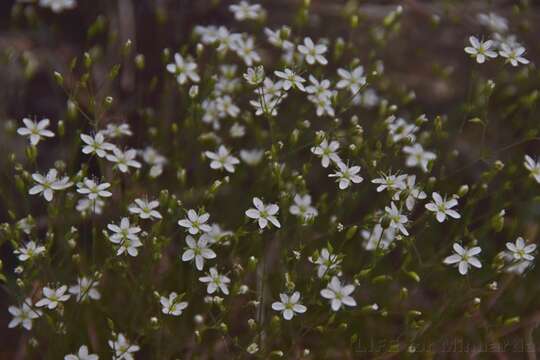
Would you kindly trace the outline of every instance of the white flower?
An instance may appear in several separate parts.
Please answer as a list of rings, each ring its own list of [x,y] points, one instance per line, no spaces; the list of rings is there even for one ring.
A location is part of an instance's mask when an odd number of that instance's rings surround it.
[[[532,244],[526,245],[525,241],[522,237],[518,237],[515,243],[508,242],[506,245],[507,249],[512,253],[514,259],[519,261],[524,260],[529,261],[533,261],[535,257],[531,254],[536,250],[537,244]]]
[[[279,210],[279,206],[275,204],[270,204],[266,205],[257,197],[253,197],[253,203],[255,207],[248,209],[245,213],[247,217],[257,220],[259,226],[261,230],[268,226],[268,221],[278,228],[282,227],[279,221],[275,216]]]
[[[522,56],[526,51],[524,47],[520,46],[511,47],[508,43],[501,43],[501,49],[499,52],[499,56],[506,58],[506,61],[510,63],[514,67],[518,66],[519,63],[524,64],[529,64],[529,60],[528,60]]]
[[[265,27],[264,31],[267,37],[268,42],[277,47],[283,49],[292,49],[294,45],[287,39],[291,31],[289,27],[283,25],[283,27],[275,31]]]
[[[379,185],[375,191],[380,192],[387,190],[391,192],[404,190],[406,187],[405,181],[408,176],[404,174],[400,175],[385,174],[381,174],[381,177],[372,180],[372,183]]]
[[[45,8],[49,8],[55,13],[59,13],[65,10],[70,10],[76,7],[77,3],[76,0],[39,0],[39,4],[40,6]]]
[[[392,115],[385,120],[385,122],[388,126],[388,130],[394,142],[398,142],[406,139],[412,142],[416,141],[416,137],[415,133],[420,129],[414,124],[410,124],[403,118]]]
[[[194,82],[199,82],[200,78],[196,71],[197,67],[197,64],[189,59],[190,58],[184,59],[179,53],[175,53],[174,58],[175,62],[167,65],[166,68],[168,72],[176,76],[177,82],[181,85],[187,82],[188,79],[190,79]]]
[[[91,200],[87,198],[81,198],[83,199],[79,199],[76,206],[76,210],[82,213],[83,216],[86,216],[88,212],[97,214],[101,214],[105,203],[104,201],[98,198],[94,200]]]
[[[384,250],[388,248],[394,241],[396,236],[396,229],[390,227],[383,229],[380,223],[376,224],[371,232],[367,230],[362,230],[361,234],[365,241],[363,242],[362,246],[368,251],[372,251],[380,249]]]
[[[279,295],[281,302],[275,302],[271,305],[273,310],[281,312],[285,320],[291,320],[296,313],[301,314],[306,312],[307,307],[299,303],[300,299],[300,294],[297,290],[291,295],[289,295],[282,293]]]
[[[231,280],[226,276],[219,274],[216,268],[214,267],[209,269],[209,273],[205,277],[200,277],[199,280],[204,283],[208,283],[207,288],[207,294],[213,294],[217,290],[219,290],[228,296],[229,292],[227,285]]]
[[[188,217],[178,221],[178,225],[186,228],[190,234],[195,235],[201,232],[207,232],[211,231],[211,227],[206,223],[210,217],[209,213],[204,213],[200,215],[194,210],[190,209],[187,214]]]
[[[230,173],[236,172],[234,166],[240,163],[239,159],[231,155],[229,151],[225,146],[221,145],[217,152],[213,152],[207,151],[205,153],[206,157],[212,160],[209,166],[213,169],[224,169]]]
[[[253,85],[258,85],[264,81],[265,77],[264,71],[264,67],[261,65],[255,68],[251,67],[248,68],[246,73],[243,74],[244,79],[250,84]]]
[[[409,234],[404,225],[408,222],[408,218],[404,215],[401,214],[400,210],[398,210],[394,203],[395,202],[391,202],[391,207],[385,207],[385,210],[390,222],[389,226],[392,228],[398,229],[403,235],[408,236]]]
[[[306,62],[311,65],[317,62],[322,65],[326,65],[328,63],[327,59],[323,56],[327,51],[327,46],[322,44],[314,44],[310,37],[305,37],[303,45],[298,45],[298,51],[305,56]]]
[[[477,62],[477,63],[481,64],[485,62],[486,58],[497,58],[497,53],[489,48],[491,48],[493,44],[492,40],[483,41],[479,41],[475,36],[470,36],[469,41],[472,46],[465,47],[465,52],[471,55]]]
[[[330,80],[326,79],[319,80],[312,75],[309,75],[309,81],[312,84],[306,87],[306,92],[310,94],[314,94],[318,98],[325,99],[329,100],[330,97],[334,95],[334,92],[330,90]]]
[[[52,201],[53,197],[53,192],[56,191],[63,190],[72,186],[74,183],[70,182],[68,177],[64,177],[60,179],[57,179],[58,171],[54,168],[49,170],[46,176],[36,173],[32,174],[33,180],[38,183],[38,184],[29,189],[29,194],[32,195],[41,194],[48,202]]]
[[[296,194],[294,198],[294,204],[290,206],[289,210],[292,215],[298,216],[304,219],[304,220],[308,220],[316,217],[318,213],[317,209],[311,206],[311,197],[309,194],[303,195]]]
[[[141,219],[162,219],[162,215],[155,209],[159,207],[159,203],[157,200],[149,201],[145,198],[146,199],[135,199],[133,204],[128,208],[129,212],[133,214],[137,214]]]
[[[38,307],[42,307],[46,306],[49,309],[55,309],[59,303],[67,301],[71,297],[66,292],[68,288],[65,284],[57,288],[43,287],[43,298],[35,304]]]
[[[328,167],[331,161],[338,164],[341,163],[341,160],[337,153],[338,148],[339,149],[340,145],[338,141],[331,141],[330,143],[325,139],[317,146],[311,148],[311,152],[316,155],[321,157],[321,163],[324,168]]]
[[[97,183],[93,180],[88,178],[84,178],[82,182],[77,183],[77,188],[78,186],[77,192],[81,194],[86,195],[89,200],[95,200],[101,198],[111,197],[112,193],[107,190],[112,184],[106,182],[104,183]]]
[[[419,188],[415,186],[416,175],[407,176],[406,188],[402,190],[395,193],[392,199],[398,201],[403,191],[407,195],[405,203],[408,210],[412,212],[417,199],[421,200],[427,197],[426,193]]]
[[[218,242],[223,238],[227,236],[234,234],[230,231],[226,231],[222,230],[220,226],[217,224],[212,224],[211,227],[211,231],[205,233],[201,235],[201,238],[205,238],[209,244],[213,244]]]
[[[42,137],[53,137],[56,135],[51,131],[46,129],[50,123],[50,119],[43,119],[38,122],[33,121],[27,118],[23,118],[23,122],[25,126],[18,129],[17,133],[22,136],[28,136],[30,140],[31,145],[37,145]]]
[[[360,88],[366,84],[366,78],[364,75],[364,70],[363,66],[358,66],[350,72],[342,68],[337,70],[338,74],[342,79],[335,85],[339,89],[348,88],[352,94],[355,95],[359,92]]]
[[[101,293],[96,289],[99,284],[98,280],[94,279],[90,279],[86,277],[79,277],[77,280],[77,284],[69,287],[69,292],[76,296],[77,302],[82,302],[88,300],[86,299],[99,300],[101,297]]]
[[[167,315],[178,316],[182,314],[183,310],[187,308],[189,302],[181,302],[176,292],[171,292],[168,297],[162,296],[160,298],[160,302],[162,306],[162,312]]]
[[[82,345],[79,349],[77,355],[71,354],[66,355],[63,360],[97,360],[99,359],[98,355],[93,354],[89,354],[89,351],[87,346],[86,345]]]
[[[364,180],[361,176],[357,175],[362,168],[359,166],[353,166],[349,167],[344,162],[338,162],[337,165],[339,169],[335,173],[327,175],[330,177],[336,177],[336,180],[339,184],[339,189],[343,190],[348,188],[352,183],[356,184],[360,183]]]
[[[29,241],[28,243],[21,247],[15,250],[14,253],[18,255],[18,259],[21,261],[26,261],[42,254],[47,250],[44,246],[39,246],[33,241]]]
[[[120,124],[108,123],[107,126],[105,130],[101,131],[106,137],[113,138],[117,138],[125,135],[126,136],[131,136],[132,134],[129,124],[125,123]]]
[[[27,330],[32,330],[33,320],[39,318],[42,314],[42,312],[38,310],[33,308],[32,300],[30,298],[26,298],[20,307],[13,306],[9,306],[8,311],[14,318],[9,322],[8,327],[13,328],[20,325]]]
[[[208,239],[202,235],[197,242],[192,236],[188,235],[185,240],[188,247],[183,254],[181,258],[184,262],[190,261],[195,259],[195,263],[196,267],[199,271],[202,271],[204,267],[204,259],[212,259],[216,258],[216,253],[212,250],[210,248],[208,244]]]
[[[320,278],[338,268],[342,260],[336,255],[331,253],[327,248],[323,248],[316,259],[310,258],[309,260],[314,264],[318,265],[317,270],[317,274],[319,278]]]
[[[240,153],[240,158],[247,164],[251,166],[253,166],[257,165],[261,161],[264,154],[264,150],[254,149],[252,150],[241,150]]]
[[[253,37],[248,37],[246,38],[240,38],[233,43],[233,49],[239,57],[241,57],[247,66],[252,66],[256,62],[260,62],[261,60],[260,56],[255,50],[255,45],[254,41],[255,41]]]
[[[525,168],[528,170],[537,182],[540,183],[540,160],[536,161],[532,160],[534,159],[527,155],[525,155],[525,159],[524,164]]]
[[[429,162],[436,159],[435,153],[424,150],[421,144],[416,143],[412,146],[404,146],[402,150],[405,154],[409,155],[406,160],[406,166],[410,167],[414,167],[418,166],[425,172],[429,171],[427,167]]]
[[[259,18],[262,14],[263,9],[262,9],[261,5],[257,4],[252,5],[245,1],[241,1],[237,4],[229,5],[229,10],[233,13],[237,21],[241,21]]]
[[[113,224],[108,224],[107,227],[113,234],[109,236],[109,240],[113,243],[120,245],[117,251],[117,255],[121,255],[125,252],[134,257],[138,255],[138,247],[142,246],[142,243],[139,238],[138,234],[141,230],[141,228],[136,226],[131,226],[128,218],[124,216],[121,220],[119,225]]]
[[[124,173],[128,172],[129,168],[128,167],[140,168],[141,164],[138,161],[134,160],[136,158],[137,152],[135,149],[130,149],[125,152],[115,147],[113,150],[113,154],[107,154],[106,159],[112,162],[116,163],[114,167]]]
[[[454,242],[453,247],[455,254],[449,256],[445,258],[443,262],[448,265],[457,264],[458,268],[460,274],[463,275],[467,274],[468,270],[471,265],[477,268],[481,268],[482,266],[479,260],[474,256],[482,252],[480,247],[467,248],[467,247],[464,248],[458,244]]]
[[[93,137],[86,134],[80,134],[81,139],[86,145],[82,149],[83,154],[91,154],[95,153],[99,158],[103,158],[107,155],[107,151],[113,151],[115,147],[113,144],[106,142],[103,133],[99,132]]]
[[[457,211],[450,209],[456,206],[458,202],[454,197],[449,200],[443,199],[437,192],[433,192],[432,197],[434,201],[427,204],[425,206],[428,210],[436,213],[437,221],[441,223],[445,221],[447,216],[457,219],[461,218],[461,215]]]
[[[224,95],[226,96],[218,97],[216,100],[216,107],[218,111],[219,116],[223,118],[227,116],[229,116],[235,118],[239,115],[240,111],[240,108],[233,103],[232,98],[228,95]]]
[[[229,133],[232,138],[242,138],[245,134],[245,126],[242,125],[237,122],[235,122],[231,127],[229,130]]]
[[[301,83],[305,82],[305,79],[301,77],[288,68],[285,68],[284,71],[274,71],[275,75],[284,80],[283,83],[283,88],[286,92],[292,87],[297,88],[305,93],[304,85]]]
[[[121,333],[116,336],[112,335],[115,337],[115,340],[109,340],[108,343],[113,352],[113,360],[134,360],[134,353],[140,350],[140,347],[137,345],[131,344],[129,340]]]
[[[480,24],[488,27],[492,32],[501,33],[505,33],[508,29],[508,24],[507,19],[498,15],[493,13],[486,14],[482,13],[477,15],[477,18]]]
[[[344,305],[352,307],[356,305],[356,301],[349,295],[355,290],[355,286],[350,284],[342,286],[342,285],[338,277],[334,276],[331,280],[326,289],[321,290],[321,296],[331,301],[331,307],[333,311],[337,311]]]
[[[151,147],[146,147],[142,153],[143,159],[147,164],[151,166],[150,172],[149,173],[150,177],[154,178],[160,175],[163,171],[163,166],[167,163],[167,159],[162,155],[157,152],[158,151]]]

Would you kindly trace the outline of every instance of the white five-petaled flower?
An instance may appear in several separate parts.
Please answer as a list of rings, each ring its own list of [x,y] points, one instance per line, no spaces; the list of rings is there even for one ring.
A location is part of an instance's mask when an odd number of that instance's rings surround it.
[[[135,160],[137,153],[136,149],[130,149],[125,151],[125,152],[116,147],[115,147],[112,154],[107,154],[106,159],[112,162],[116,163],[114,167],[123,173],[127,173],[130,167],[139,168],[141,167],[141,163]]]
[[[97,183],[93,180],[88,178],[84,178],[82,182],[77,183],[77,188],[78,186],[77,192],[87,196],[89,200],[95,200],[101,198],[111,197],[112,193],[107,190],[112,184],[106,182],[104,183]]]
[[[531,174],[538,183],[540,183],[540,160],[535,161],[531,156],[525,155],[525,159],[524,164],[525,167]]]
[[[90,279],[84,276],[77,279],[77,284],[69,287],[69,292],[76,296],[77,302],[82,302],[88,300],[86,299],[99,300],[101,297],[101,293],[96,289],[100,282],[96,279]]]
[[[272,308],[273,310],[281,312],[284,319],[287,320],[291,320],[296,313],[301,314],[306,312],[307,307],[299,303],[300,299],[300,294],[297,290],[293,294],[289,295],[282,293],[279,296],[281,301],[272,303]]]
[[[187,308],[189,302],[185,302],[180,301],[181,299],[176,292],[171,292],[168,297],[162,296],[160,298],[160,303],[162,306],[162,312],[167,315],[178,316],[182,314],[183,310]]]
[[[311,205],[311,196],[308,194],[304,195],[296,194],[294,197],[294,204],[290,206],[289,210],[291,214],[301,217],[304,220],[308,220],[313,218],[317,216],[318,212],[316,208]]]
[[[454,198],[449,199],[451,200],[446,200],[446,196],[444,199],[436,192],[433,192],[432,197],[434,201],[427,204],[424,206],[430,211],[435,212],[437,221],[441,223],[445,221],[448,215],[453,218],[458,220],[462,216],[456,211],[451,208],[455,207],[459,202]]]
[[[65,10],[70,10],[76,7],[77,3],[76,0],[39,0],[39,4],[40,6],[45,8],[49,8],[55,13],[59,13]]]
[[[78,354],[69,354],[64,357],[64,360],[97,360],[99,359],[98,355],[94,354],[90,354],[87,346],[86,345],[82,345],[79,349],[77,353]]]
[[[405,179],[406,181],[407,176],[406,174],[398,175],[389,173],[388,175],[383,173],[380,178],[373,179],[371,183],[379,184],[376,190],[377,192],[381,192],[385,190],[392,192],[400,192],[406,188],[406,184]]]
[[[321,278],[328,273],[338,268],[341,262],[341,260],[339,256],[330,252],[327,248],[323,248],[316,259],[310,257],[309,261],[317,265],[318,265],[317,270],[317,274],[319,278]]]
[[[107,126],[105,130],[99,131],[105,135],[106,137],[113,138],[118,138],[124,136],[131,136],[132,132],[128,123],[114,124],[116,123],[108,123]]]
[[[465,52],[469,54],[480,64],[484,63],[487,58],[496,58],[498,54],[494,51],[490,50],[493,44],[493,40],[481,41],[474,36],[470,36],[469,41],[472,46],[465,47]]]
[[[336,177],[336,180],[339,184],[339,189],[343,190],[348,188],[352,183],[356,184],[360,183],[364,180],[361,176],[357,175],[362,168],[359,166],[352,166],[350,167],[343,162],[337,162],[338,169],[335,173],[327,175],[330,177]]]
[[[125,336],[125,335],[121,333],[117,335],[117,336],[113,334],[114,340],[109,340],[108,343],[113,352],[113,360],[134,360],[134,353],[140,350],[139,346],[131,343]]]
[[[94,137],[86,134],[80,134],[81,139],[86,145],[82,149],[83,154],[96,154],[99,158],[103,158],[107,155],[107,151],[113,151],[116,146],[105,141],[105,137],[102,132],[98,132]]]
[[[42,291],[43,291],[43,298],[38,301],[35,305],[38,307],[45,307],[45,306],[49,309],[55,309],[59,303],[67,301],[71,297],[66,292],[68,288],[66,285],[62,285],[61,287],[55,288],[44,287]]]
[[[226,284],[230,283],[230,279],[227,276],[219,274],[216,268],[213,267],[209,269],[209,273],[205,276],[199,278],[200,282],[207,283],[207,293],[212,294],[218,290],[222,291],[225,295],[229,295],[228,285]]]
[[[532,261],[535,259],[532,253],[536,250],[537,246],[536,244],[532,244],[526,245],[525,241],[522,237],[518,237],[514,243],[508,242],[506,244],[507,249],[511,252],[515,260],[522,261],[520,260]]]
[[[53,192],[56,191],[63,190],[72,186],[74,183],[70,182],[68,177],[64,177],[60,179],[57,179],[58,171],[54,168],[49,170],[46,176],[36,173],[32,174],[33,180],[38,184],[29,189],[29,194],[31,195],[42,194],[45,199],[50,202],[53,198]]]
[[[133,204],[128,208],[129,212],[133,214],[137,214],[141,219],[162,219],[162,215],[155,209],[159,207],[159,201],[155,200],[151,201],[145,198],[143,199],[135,199]]]
[[[209,246],[207,237],[201,236],[197,242],[192,236],[188,235],[185,240],[188,247],[182,255],[181,259],[185,262],[195,259],[195,263],[196,267],[199,271],[202,271],[204,267],[204,259],[212,259],[216,258],[216,254]]]
[[[283,80],[283,90],[288,91],[291,87],[295,87],[304,92],[306,91],[304,85],[305,79],[298,75],[289,68],[285,68],[284,71],[274,71],[275,75]]]
[[[406,160],[406,166],[410,167],[414,167],[418,166],[425,172],[429,171],[427,167],[429,162],[436,159],[436,154],[432,152],[424,150],[421,144],[416,143],[412,146],[404,146],[402,150],[408,156]]]
[[[190,209],[187,214],[188,217],[178,221],[178,225],[186,228],[191,235],[195,235],[200,232],[205,233],[211,231],[211,226],[207,222],[211,216],[207,213],[203,213],[199,215],[194,209]]]
[[[336,85],[337,88],[340,89],[346,88],[350,90],[351,94],[355,95],[359,93],[360,88],[366,84],[366,78],[364,75],[364,70],[363,66],[359,66],[351,71],[346,70],[341,68],[337,70],[338,74],[341,78]]]
[[[475,247],[471,248],[463,247],[457,243],[453,243],[453,247],[455,254],[449,256],[444,259],[444,264],[450,265],[457,264],[460,275],[466,275],[471,265],[477,268],[481,268],[482,266],[479,260],[474,256],[481,252],[481,247]]]
[[[257,197],[253,197],[253,203],[255,208],[248,209],[245,213],[249,218],[257,220],[259,226],[261,230],[267,227],[269,222],[278,228],[282,227],[279,221],[275,216],[279,210],[279,206],[275,204],[270,204],[266,205]]]
[[[30,140],[30,144],[34,146],[38,144],[42,137],[53,137],[56,135],[51,131],[46,129],[50,123],[50,119],[43,119],[38,122],[33,121],[27,118],[23,118],[24,127],[18,128],[17,133],[22,136],[27,136]]]
[[[129,219],[125,217],[121,219],[121,220],[119,225],[113,224],[108,224],[107,227],[113,234],[109,236],[109,239],[112,243],[119,244],[119,248],[117,250],[117,255],[121,255],[125,252],[134,257],[138,255],[138,247],[142,246],[142,243],[139,238],[138,234],[141,230],[141,228],[136,226],[131,226]]]
[[[214,152],[206,151],[205,154],[206,157],[212,160],[209,166],[213,169],[224,169],[230,173],[234,173],[235,169],[234,166],[240,163],[239,159],[231,155],[229,151],[225,146],[221,145],[218,149],[218,151]]]
[[[403,215],[392,201],[390,207],[385,207],[385,210],[390,222],[389,226],[392,228],[398,229],[403,235],[408,236],[409,234],[404,225],[408,222],[407,216]]]
[[[32,300],[30,298],[26,298],[20,307],[12,306],[8,308],[9,313],[13,316],[13,319],[9,322],[8,327],[13,328],[20,325],[27,330],[32,330],[33,320],[40,317],[42,314],[42,312],[38,310],[33,308]]]
[[[306,62],[312,66],[316,62],[322,65],[326,65],[328,63],[327,59],[323,56],[327,50],[327,46],[323,44],[315,44],[309,36],[304,39],[304,44],[298,45],[298,51],[305,56]]]
[[[316,155],[321,157],[321,163],[324,168],[326,168],[330,165],[330,161],[333,161],[335,163],[341,163],[341,159],[337,153],[338,148],[339,149],[340,145],[338,141],[331,141],[330,143],[324,138],[319,145],[311,148],[311,152]]]
[[[352,307],[356,305],[356,301],[349,295],[355,290],[355,286],[351,284],[342,286],[341,282],[338,277],[334,276],[331,280],[326,289],[321,290],[321,296],[331,301],[331,307],[333,311],[337,311],[344,305]]]
[[[177,82],[181,85],[187,82],[188,79],[190,79],[194,82],[199,82],[200,78],[196,71],[197,67],[197,64],[189,59],[190,58],[184,59],[179,53],[175,53],[174,58],[175,62],[167,65],[166,68],[168,72],[176,76]]]
[[[237,4],[229,5],[229,10],[233,13],[237,21],[241,21],[260,18],[263,10],[260,4],[255,4],[251,5],[246,1],[241,1]]]
[[[424,200],[427,196],[425,192],[415,185],[416,175],[408,175],[406,183],[406,188],[402,190],[396,192],[393,197],[393,200],[399,200],[403,192],[406,194],[406,201],[405,199],[406,208],[410,211],[412,211],[414,207],[417,200]]]
[[[44,246],[39,246],[33,241],[29,241],[29,242],[14,251],[14,253],[18,255],[18,259],[21,261],[26,261],[42,254],[47,250]]]
[[[506,61],[510,63],[511,65],[515,67],[519,65],[519,63],[524,64],[524,65],[529,64],[529,60],[528,60],[522,56],[526,51],[524,47],[520,46],[511,46],[505,42],[500,45],[502,49],[498,52],[500,56],[506,58]]]

